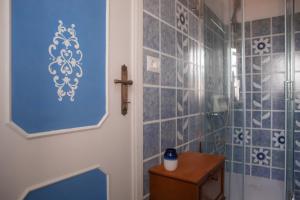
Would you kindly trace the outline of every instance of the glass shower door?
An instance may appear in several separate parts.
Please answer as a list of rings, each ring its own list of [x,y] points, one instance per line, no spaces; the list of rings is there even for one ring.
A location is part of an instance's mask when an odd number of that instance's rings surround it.
[[[294,107],[295,103],[294,98],[295,71],[295,55],[294,46],[295,42],[294,35],[295,37],[294,28],[294,16],[295,0],[286,0],[286,41],[286,70],[285,93],[285,110],[286,120],[285,124],[286,134],[286,181],[285,179],[286,187],[286,200],[291,200],[295,198],[294,195],[294,123],[294,113],[295,109]]]

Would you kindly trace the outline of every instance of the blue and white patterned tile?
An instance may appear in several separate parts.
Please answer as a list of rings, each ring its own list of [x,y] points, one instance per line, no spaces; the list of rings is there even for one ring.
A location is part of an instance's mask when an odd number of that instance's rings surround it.
[[[264,111],[263,110],[261,119],[262,121],[262,128],[271,128],[271,111]]]
[[[300,92],[298,91],[296,91],[295,94],[295,109],[296,111],[300,111]]]
[[[183,59],[183,36],[181,32],[177,31],[176,40],[177,57],[177,58],[182,59]]]
[[[226,144],[225,149],[225,159],[228,160],[232,160],[232,145],[230,145]]]
[[[176,87],[176,61],[175,59],[171,57],[161,55],[161,85],[164,86],[171,86]]]
[[[255,55],[259,55],[270,54],[271,52],[271,38],[269,37],[260,37],[262,38],[258,38],[252,39],[252,54]]]
[[[295,172],[294,174],[295,188],[296,190],[300,190],[300,172]]]
[[[271,132],[270,130],[260,129],[253,129],[252,132],[252,144],[253,146],[270,147],[271,145]]]
[[[144,125],[143,132],[143,158],[146,159],[150,157],[160,153],[159,151],[160,147],[160,140],[159,142],[160,134],[160,124],[158,123],[153,123],[155,124],[150,124]]]
[[[261,80],[262,78],[260,74],[254,74],[256,75],[252,75],[252,80],[253,78],[252,83],[252,91],[256,91],[257,92],[262,91],[262,87]]]
[[[285,35],[281,35],[277,36],[273,36],[272,39],[272,52],[275,53],[284,53],[285,51]]]
[[[186,143],[188,140],[188,120],[184,120],[182,117],[181,119],[177,119],[177,145],[180,145]]]
[[[161,49],[162,53],[164,53],[172,56],[176,56],[176,33],[175,29],[168,25],[162,22],[161,23]]]
[[[261,110],[262,108],[262,97],[261,93],[252,93],[252,109],[257,110]]]
[[[253,21],[252,22],[252,35],[253,37],[265,35],[270,35],[271,31],[270,32],[271,24],[271,19],[269,18],[265,18],[267,19],[261,19]]]
[[[300,151],[300,132],[295,132],[294,135],[294,147],[295,149],[293,150]]]
[[[185,35],[183,35],[182,45],[183,51],[183,57],[184,61],[189,61],[189,40],[187,36]]]
[[[173,0],[160,0],[160,15],[161,19],[174,26],[175,24],[175,1]]]
[[[284,150],[285,148],[285,131],[283,130],[280,131],[280,130],[276,131],[272,131],[272,147],[278,149]]]
[[[272,124],[273,124],[272,128],[275,129],[283,129],[281,130],[285,129],[285,112],[279,112],[273,111],[272,114]]]
[[[262,91],[269,91],[267,92],[271,91],[272,85],[272,78],[270,74],[263,74],[262,77],[261,81],[262,87]]]
[[[284,181],[285,175],[285,170],[281,169],[278,169],[272,168],[272,173],[271,171],[272,175],[272,178],[273,180]]]
[[[252,57],[252,73],[261,73],[262,69],[261,56],[256,56]]]
[[[168,89],[162,88],[161,91],[161,118],[163,119],[176,117],[176,109],[177,105],[176,96],[176,90],[174,89]]]
[[[183,90],[183,103],[182,101],[183,105],[183,115],[188,115],[189,111],[188,108],[189,110],[189,90]]]
[[[183,87],[185,88],[189,88],[190,75],[192,72],[190,66],[192,64],[186,63],[184,63],[183,68]]]
[[[252,163],[254,164],[266,166],[270,166],[271,162],[271,154],[270,149],[264,148],[262,147],[258,148],[254,147],[256,148],[252,148],[251,159],[252,157]]]
[[[183,87],[184,78],[183,74],[184,66],[183,61],[177,60],[177,87]]]
[[[300,171],[300,152],[294,152],[294,168],[296,171]]]
[[[250,145],[251,143],[251,130],[247,129],[246,128],[245,133],[244,135],[243,128],[234,128],[233,137],[233,143],[239,145],[243,145],[245,143],[246,145]]]
[[[262,93],[262,99],[261,97],[262,101],[262,110],[271,110],[271,94],[269,93]]]
[[[159,0],[143,0],[143,6],[145,11],[147,11],[156,16],[159,17]]]
[[[268,178],[270,178],[270,168],[268,167],[256,166],[252,165],[251,168],[251,175],[254,176]]]
[[[160,38],[159,27],[159,20],[158,20],[151,16],[145,13],[144,12],[143,19],[143,45],[146,47],[159,51],[159,42]]]
[[[272,166],[275,167],[284,169],[285,167],[285,151],[277,150],[272,150]]]
[[[278,17],[273,17],[272,20],[272,34],[277,34],[286,32],[285,31],[285,20],[284,16],[276,16]]]
[[[294,127],[295,131],[299,132],[300,130],[300,112],[294,112],[294,120],[295,122]]]
[[[177,128],[176,127],[176,120],[172,120],[168,121],[165,121],[161,123],[161,152],[163,152],[168,148],[175,148],[176,146],[176,132]]]
[[[188,12],[187,10],[182,4],[178,3],[176,5],[176,18],[177,28],[187,34],[188,32]]]
[[[146,162],[144,162],[143,167],[143,195],[145,195],[149,193],[149,174],[148,172],[150,168],[159,164],[160,163],[159,158],[155,158]]]
[[[262,126],[261,111],[252,111],[252,126],[255,128],[261,128]]]
[[[157,88],[144,87],[143,96],[143,106],[144,110],[143,115],[144,121],[148,121],[155,120],[159,119],[159,89]]]
[[[177,90],[177,116],[182,116],[184,112],[183,97],[183,90],[179,90],[181,89]]]

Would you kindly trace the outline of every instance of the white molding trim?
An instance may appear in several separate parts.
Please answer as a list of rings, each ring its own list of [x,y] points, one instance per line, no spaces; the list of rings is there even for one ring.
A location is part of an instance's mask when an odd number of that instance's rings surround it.
[[[135,81],[133,88],[133,93],[134,97],[132,97],[133,106],[132,109],[133,112],[131,120],[132,134],[132,144],[131,148],[132,166],[131,173],[132,171],[132,183],[131,200],[139,200],[143,199],[143,134],[142,136],[143,130],[143,68],[140,66],[143,66],[143,2],[139,0],[131,0],[132,5],[131,8],[132,12],[131,17],[132,28],[131,29],[131,54],[132,72],[132,76]]]
[[[43,182],[43,183],[33,185],[25,189],[25,190],[18,199],[19,200],[24,200],[24,199],[28,193],[32,191],[40,188],[45,187],[49,185],[54,184],[58,182],[66,180],[66,179],[74,177],[90,171],[93,170],[97,169],[103,172],[106,176],[107,180],[106,184],[107,188],[107,200],[111,199],[110,198],[110,189],[109,191],[110,181],[109,183],[110,176],[107,172],[106,170],[101,169],[99,165],[95,165],[75,172],[73,173],[67,174],[63,176]]]
[[[110,18],[109,19],[110,14],[109,9],[110,11],[110,0],[106,0],[106,53],[105,80],[106,84],[105,88],[106,102],[106,111],[104,115],[99,122],[95,125],[86,126],[82,127],[71,128],[48,131],[33,133],[28,133],[14,122],[12,120],[12,84],[11,80],[12,72],[12,36],[11,38],[12,32],[12,0],[10,0],[9,7],[9,31],[8,29],[9,35],[9,41],[10,41],[8,49],[9,51],[9,68],[7,76],[7,85],[9,89],[6,93],[8,104],[8,117],[5,118],[6,125],[26,138],[29,139],[40,137],[50,136],[55,135],[67,133],[71,133],[85,130],[96,129],[100,127],[105,121],[109,116],[109,102],[108,81],[109,51],[109,38],[110,40],[109,34],[110,34],[109,30]]]

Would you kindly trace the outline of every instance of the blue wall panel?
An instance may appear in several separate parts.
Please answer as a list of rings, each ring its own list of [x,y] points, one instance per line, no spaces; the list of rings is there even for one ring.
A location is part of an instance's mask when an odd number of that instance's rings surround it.
[[[55,183],[45,187],[40,188],[30,192],[23,200],[107,200],[107,178],[105,174],[99,170],[95,169],[90,171],[68,179]]]
[[[106,0],[12,0],[12,121],[30,134],[57,130],[95,125],[101,120],[106,113],[106,14]]]

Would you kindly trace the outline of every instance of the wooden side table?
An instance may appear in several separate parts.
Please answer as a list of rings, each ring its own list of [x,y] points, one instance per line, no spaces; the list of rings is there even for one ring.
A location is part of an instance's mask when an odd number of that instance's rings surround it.
[[[224,156],[207,154],[192,152],[187,152],[179,155],[178,160],[178,168],[172,172],[166,171],[162,165],[153,167],[149,170],[150,176],[150,200],[224,200],[224,164],[225,160]]]

